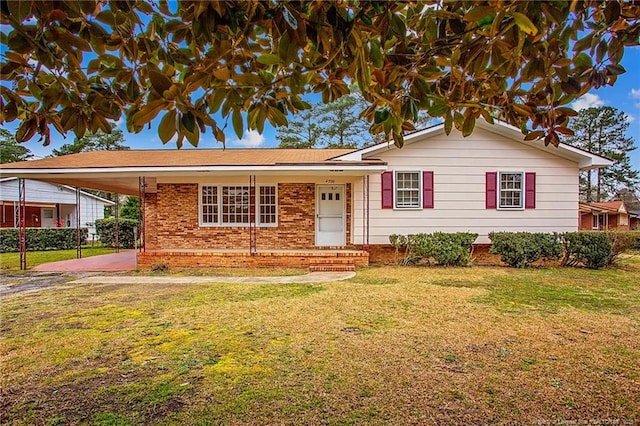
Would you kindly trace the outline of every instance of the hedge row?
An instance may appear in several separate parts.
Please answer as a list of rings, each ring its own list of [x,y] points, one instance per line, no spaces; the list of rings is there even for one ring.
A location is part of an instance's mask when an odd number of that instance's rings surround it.
[[[135,241],[134,228],[138,227],[138,223],[136,220],[119,218],[118,244],[120,248],[135,248]],[[96,232],[102,244],[107,247],[115,247],[115,218],[112,217],[104,219],[99,219],[95,221]]]
[[[539,260],[561,260],[563,266],[584,266],[591,269],[598,269],[613,263],[620,254],[629,249],[640,246],[640,231],[615,231],[597,232],[544,233],[512,232],[496,232],[488,234],[492,242],[490,253],[500,255],[502,261],[510,266],[520,268],[528,267]],[[396,250],[396,262],[402,264],[420,264],[465,265],[471,262],[472,245],[478,234],[466,233],[435,233],[433,234],[418,234],[405,236],[395,234],[390,236],[390,241]]]
[[[447,233],[437,232],[432,234],[418,234],[406,236],[395,234],[390,236],[390,242],[396,249],[396,260],[399,256],[401,250],[404,252],[400,261],[403,264],[435,264],[447,266],[461,266],[468,265],[471,260],[472,245],[478,236],[478,234],[470,233]]]
[[[76,247],[76,228],[26,228],[26,241],[27,251],[56,250],[72,249]],[[19,252],[19,228],[2,228],[0,231],[0,252]],[[81,228],[81,241],[84,245],[88,236],[88,228]]]
[[[591,269],[599,269],[614,262],[618,255],[638,244],[640,237],[640,231],[619,231],[587,232],[572,232],[560,234],[526,233],[493,233],[489,234],[492,244],[490,252],[501,256],[502,261],[513,267],[526,267],[540,259],[549,260],[555,260],[562,259],[562,266],[577,266],[582,265]]]

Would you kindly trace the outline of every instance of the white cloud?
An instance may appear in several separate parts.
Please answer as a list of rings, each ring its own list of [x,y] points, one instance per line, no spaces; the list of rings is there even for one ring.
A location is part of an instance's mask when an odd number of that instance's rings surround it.
[[[255,148],[259,147],[264,144],[265,140],[264,136],[259,133],[258,131],[254,130],[249,130],[244,134],[242,139],[233,141],[232,145],[237,145],[242,147],[251,148]]]
[[[632,123],[635,122],[636,118],[634,115],[626,113],[626,118],[628,123]],[[640,104],[638,104],[639,105],[640,107]]]
[[[593,107],[599,107],[604,105],[604,101],[598,96],[590,93],[587,93],[582,96],[572,103],[572,106],[576,111]]]
[[[629,98],[630,97],[633,99],[640,99],[640,89],[634,89],[632,88],[629,94]]]

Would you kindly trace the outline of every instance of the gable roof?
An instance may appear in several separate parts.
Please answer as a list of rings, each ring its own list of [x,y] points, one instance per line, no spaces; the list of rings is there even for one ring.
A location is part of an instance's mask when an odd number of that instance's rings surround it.
[[[609,202],[597,202],[587,203],[590,205],[607,210],[613,211],[615,212],[626,213],[626,209],[624,205],[623,201],[611,201]]]
[[[496,120],[495,124],[491,124],[482,119],[476,121],[476,126],[483,129],[500,135],[523,144],[555,155],[576,162],[581,170],[586,170],[596,168],[605,167],[614,164],[612,160],[566,144],[561,143],[556,147],[552,146],[546,147],[540,140],[528,141],[524,141],[524,136],[520,130],[515,127],[503,122]],[[372,146],[364,148],[333,158],[337,160],[347,160],[356,161],[359,159],[364,159],[381,152],[398,148],[392,142],[384,142]],[[417,131],[405,136],[405,145],[409,145],[445,133],[444,124],[440,123],[421,130]]]

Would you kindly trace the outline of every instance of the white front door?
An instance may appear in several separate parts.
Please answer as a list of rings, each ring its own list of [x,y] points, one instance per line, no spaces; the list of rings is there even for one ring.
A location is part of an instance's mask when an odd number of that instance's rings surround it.
[[[318,185],[316,188],[316,246],[341,246],[345,245],[345,214],[344,185]]]

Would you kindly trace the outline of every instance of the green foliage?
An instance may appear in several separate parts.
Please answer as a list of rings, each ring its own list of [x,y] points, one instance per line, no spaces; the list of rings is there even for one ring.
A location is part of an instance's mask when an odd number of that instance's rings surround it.
[[[562,247],[560,243],[558,233],[553,233],[549,234],[545,233],[511,232],[493,232],[488,235],[492,242],[490,253],[500,255],[502,261],[512,267],[521,268],[529,267],[535,262],[542,258],[545,260],[559,259],[562,255]]]
[[[640,183],[640,176],[639,171],[634,169],[630,161],[629,153],[637,148],[632,137],[626,136],[630,124],[629,117],[624,113],[610,106],[583,109],[579,111],[577,116],[571,120],[571,127],[575,134],[572,136],[563,138],[564,142],[577,147],[611,159],[614,163],[609,167],[582,172],[580,179],[580,191],[581,199],[590,202],[598,202],[607,200],[621,189],[638,187]]]
[[[129,219],[134,220],[138,222],[140,219],[140,200],[138,197],[134,197],[128,196],[124,205],[120,209],[119,213],[119,217],[125,219]]]
[[[138,227],[138,221],[124,218],[120,218],[118,221],[119,228],[118,237],[119,248],[135,248],[135,243],[134,228]],[[112,218],[100,219],[95,221],[96,232],[102,244],[107,247],[115,247],[115,218],[111,217]]]
[[[80,2],[5,1],[0,11],[3,34],[2,122],[20,121],[15,139],[22,143],[37,134],[48,145],[51,125],[62,134],[73,131],[78,139],[88,132],[111,132],[111,122],[126,116],[127,131],[138,133],[157,118],[159,138],[166,143],[174,137],[179,148],[185,140],[197,146],[201,135],[210,131],[219,142],[225,142],[224,128],[230,121],[239,138],[246,128],[263,132],[266,121],[275,126],[287,126],[288,116],[308,108],[301,96],[317,92],[325,105],[350,93],[349,82],[357,85],[368,105],[362,116],[372,124],[370,131],[402,146],[404,132],[413,128],[420,110],[443,119],[448,133],[454,126],[466,136],[473,131],[477,118],[502,119],[527,133],[527,126],[544,129],[530,134],[530,138],[544,137],[546,143],[559,144],[559,134],[569,133],[568,118],[576,113],[566,106],[590,89],[615,84],[617,76],[627,71],[620,63],[626,46],[636,46],[640,32],[640,17],[634,2],[584,0],[579,2],[440,2],[437,7],[425,7],[424,2],[388,1],[364,2],[195,1],[169,2],[84,0]]]
[[[31,151],[18,143],[10,132],[0,127],[0,163],[10,163],[28,160],[29,158],[33,157]]]
[[[443,265],[444,266],[461,266],[468,265],[471,260],[472,245],[478,236],[478,234],[472,233],[447,233],[438,232],[431,234],[418,234],[406,236],[396,234],[390,235],[390,242],[396,249],[396,254],[400,249],[404,249],[404,258],[398,263],[405,264],[422,263]]]
[[[77,243],[76,236],[76,228],[26,228],[26,241],[27,251],[58,250],[70,249],[75,248]],[[19,228],[2,228],[0,231],[0,252],[15,252],[19,251]],[[81,243],[83,244],[87,241],[88,232],[88,228],[81,228]]]
[[[564,256],[562,265],[575,266],[582,264],[590,269],[599,269],[608,264],[611,258],[612,250],[612,245],[609,237],[606,232],[581,232],[573,232],[562,234],[562,240],[564,247]]]

